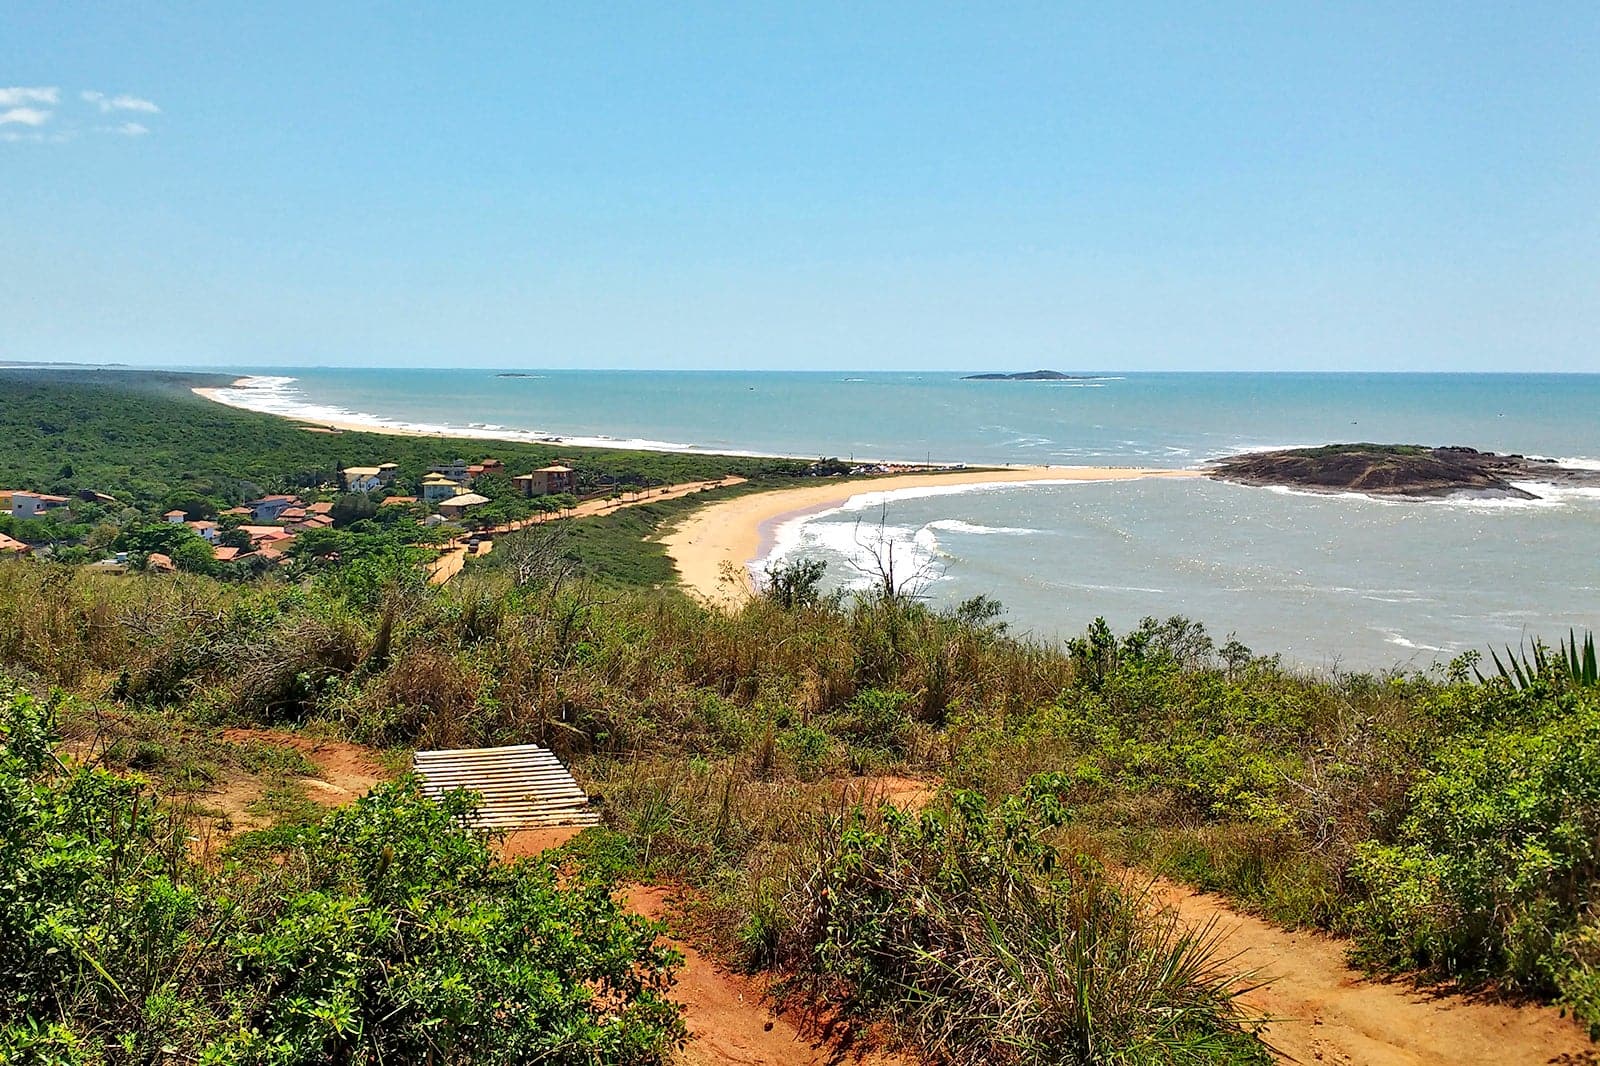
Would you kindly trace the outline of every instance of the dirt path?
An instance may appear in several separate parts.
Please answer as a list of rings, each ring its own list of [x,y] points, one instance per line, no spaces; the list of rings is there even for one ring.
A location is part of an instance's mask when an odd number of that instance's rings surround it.
[[[1169,882],[1156,883],[1156,900],[1174,909],[1185,924],[1198,927],[1215,921],[1224,955],[1238,953],[1227,965],[1234,972],[1253,972],[1252,981],[1263,985],[1244,997],[1245,1008],[1253,1014],[1274,1019],[1263,1034],[1284,1062],[1339,1066],[1442,1066],[1547,1064],[1600,1066],[1600,1052],[1578,1025],[1551,1007],[1509,1005],[1460,995],[1433,995],[1402,981],[1373,980],[1346,964],[1347,943],[1312,932],[1291,932],[1233,910],[1222,898]],[[925,805],[938,783],[896,776],[847,780],[843,797],[870,803],[882,799],[914,811]]]
[[[1243,997],[1247,1011],[1272,1019],[1263,1034],[1285,1062],[1339,1066],[1446,1066],[1548,1064],[1560,1066],[1600,1066],[1600,1054],[1580,1028],[1553,1008],[1509,1005],[1458,995],[1434,995],[1402,981],[1373,981],[1345,964],[1346,943],[1311,932],[1289,932],[1231,909],[1221,898],[1168,882],[1156,882],[1155,897],[1193,927],[1215,921],[1231,971],[1248,972],[1262,986]],[[689,945],[674,940],[687,959],[673,995],[685,1008],[691,1040],[682,1057],[691,1066],[770,1063],[809,1066],[850,1062],[878,1066],[910,1066],[913,1060],[880,1052],[857,1052],[836,1038],[803,1031],[793,1018],[772,1011],[759,980],[728,972]],[[222,739],[235,743],[259,742],[297,749],[317,768],[317,776],[297,778],[309,798],[332,807],[350,802],[389,776],[372,750],[350,743],[264,729],[228,729]],[[938,783],[887,776],[848,780],[841,785],[841,799],[866,803],[882,799],[913,810],[925,805]],[[566,828],[513,833],[501,847],[507,858],[531,855],[566,842],[577,830]],[[628,905],[652,918],[669,915],[671,896],[667,889],[639,885],[628,892]],[[239,816],[244,828],[259,820],[245,812],[260,794],[239,781],[211,798]]]
[[[539,514],[523,520],[483,529],[471,535],[480,538],[472,553],[476,556],[487,555],[493,548],[492,537],[540,524],[566,519],[584,519],[612,514],[624,509],[679,498],[700,492],[739,485],[748,479],[735,475],[729,475],[723,478],[675,484],[628,494],[627,498],[603,498],[586,501],[566,511]],[[469,553],[465,537],[449,543],[439,557],[425,566],[428,584],[439,585],[447,583],[462,571]]]
[[[1263,986],[1243,997],[1248,1010],[1275,1019],[1263,1034],[1285,1061],[1356,1066],[1442,1066],[1600,1063],[1600,1057],[1577,1025],[1552,1008],[1498,1004],[1457,995],[1432,995],[1401,981],[1371,981],[1345,964],[1346,943],[1310,932],[1288,932],[1230,909],[1219,897],[1199,894],[1178,885],[1157,883],[1157,898],[1175,909],[1183,921],[1195,927],[1215,920],[1224,953],[1238,953],[1228,968],[1253,971]]]
[[[318,775],[294,778],[304,787],[307,798],[326,806],[339,806],[352,802],[389,776],[372,749],[348,742],[308,737],[301,734],[254,728],[231,728],[223,731],[222,739],[230,743],[256,742],[297,750],[318,770]]]
[[[735,1066],[765,1064],[788,1066],[835,1066],[846,1062],[869,1066],[914,1066],[914,1060],[876,1050],[857,1050],[835,1034],[807,1034],[788,1015],[773,1012],[759,980],[729,972],[681,940],[673,939],[672,944],[686,959],[670,996],[683,1005],[690,1039],[680,1059],[689,1066]],[[651,918],[665,919],[671,914],[670,890],[652,886],[635,886],[627,894],[628,907]]]

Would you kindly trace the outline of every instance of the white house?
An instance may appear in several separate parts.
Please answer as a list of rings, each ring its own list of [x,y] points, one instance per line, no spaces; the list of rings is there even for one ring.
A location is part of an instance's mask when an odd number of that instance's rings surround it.
[[[439,503],[460,494],[461,486],[443,474],[431,473],[424,478],[422,484],[422,497],[425,502],[431,504]]]
[[[299,498],[293,495],[275,494],[245,504],[251,511],[256,522],[264,523],[277,521],[282,512],[292,507],[303,506]]]
[[[383,484],[382,469],[375,467],[346,467],[340,472],[347,492],[369,493],[377,490]]]
[[[25,519],[37,517],[44,512],[64,506],[69,502],[68,497],[21,491],[12,491],[10,512],[13,518]]]

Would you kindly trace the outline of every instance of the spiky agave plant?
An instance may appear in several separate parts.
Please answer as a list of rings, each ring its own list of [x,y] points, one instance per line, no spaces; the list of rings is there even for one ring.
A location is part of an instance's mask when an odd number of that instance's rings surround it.
[[[1569,630],[1568,640],[1557,644],[1554,658],[1542,642],[1534,640],[1530,648],[1521,649],[1519,654],[1506,647],[1507,659],[1503,662],[1492,648],[1490,653],[1500,678],[1517,690],[1526,690],[1539,678],[1558,678],[1579,687],[1594,687],[1600,684],[1600,672],[1598,668],[1594,633],[1588,631],[1580,648],[1574,630]],[[1489,680],[1480,672],[1476,672],[1480,683]]]
[[[1569,629],[1569,642],[1563,653],[1563,667],[1575,683],[1585,686],[1594,686],[1600,683],[1600,671],[1597,667],[1596,645],[1593,632],[1587,632],[1582,646],[1581,653],[1574,632]]]

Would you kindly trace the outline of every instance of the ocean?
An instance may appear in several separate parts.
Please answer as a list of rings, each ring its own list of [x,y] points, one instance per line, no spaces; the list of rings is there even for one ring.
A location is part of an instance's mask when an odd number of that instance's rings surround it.
[[[1219,639],[1232,632],[1254,649],[1317,668],[1422,668],[1464,652],[1600,626],[1600,491],[1531,486],[1541,500],[1405,501],[1300,493],[1180,479],[864,493],[844,506],[777,530],[775,554],[822,557],[834,584],[861,584],[864,546],[886,535],[902,561],[919,571],[929,601],[946,606],[982,592],[1003,602],[1011,629],[1050,640],[1074,634],[1099,615],[1123,629],[1148,616],[1185,615],[1203,622]],[[278,369],[262,371],[227,398],[240,406],[309,418],[514,439],[561,438],[571,443],[866,460],[1189,467],[1244,450],[1350,441],[1460,445],[1554,458],[1570,465],[1600,467],[1600,375],[1246,374],[1092,374],[1067,382],[967,381],[953,373],[547,371]]]

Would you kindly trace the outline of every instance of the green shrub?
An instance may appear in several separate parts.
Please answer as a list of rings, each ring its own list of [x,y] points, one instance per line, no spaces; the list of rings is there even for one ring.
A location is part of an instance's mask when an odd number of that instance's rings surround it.
[[[1410,795],[1411,808],[1392,843],[1368,842],[1360,848],[1355,873],[1371,894],[1358,910],[1357,928],[1366,956],[1385,965],[1427,968],[1471,980],[1500,979],[1523,991],[1561,994],[1592,1023],[1600,1020],[1595,1011],[1594,913],[1600,902],[1600,700],[1570,703],[1568,713],[1530,724],[1512,723],[1455,737],[1441,746]]]
[[[459,793],[433,803],[409,781],[383,786],[317,825],[282,835],[280,851],[212,870],[191,863],[184,827],[135,778],[60,767],[49,747],[55,706],[6,688],[0,701],[0,1061],[147,1062],[164,1057],[215,1063],[439,1062],[660,1064],[684,1036],[677,1008],[666,996],[678,957],[657,942],[658,925],[622,911],[602,882],[583,878],[563,886],[549,862],[499,863],[485,839],[460,827],[474,800]]]

